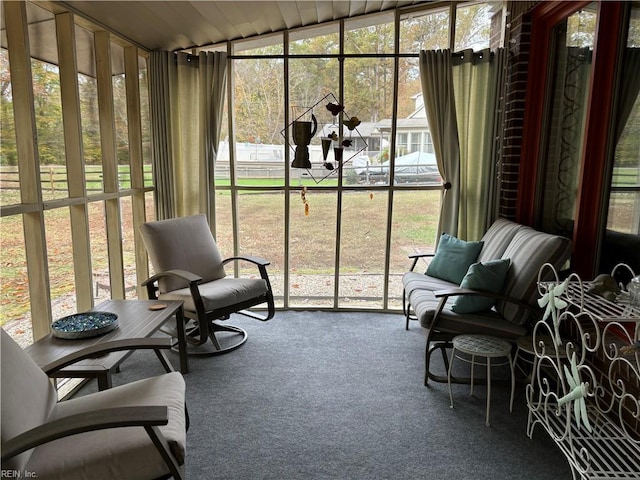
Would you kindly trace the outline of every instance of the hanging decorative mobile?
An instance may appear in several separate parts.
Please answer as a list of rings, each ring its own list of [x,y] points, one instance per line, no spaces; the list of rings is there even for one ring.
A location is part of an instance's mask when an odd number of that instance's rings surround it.
[[[309,203],[307,197],[307,189],[306,187],[302,187],[301,194],[301,198],[302,202],[304,205],[304,212],[305,216],[309,216],[310,210]]]
[[[310,107],[291,107],[296,113],[292,121],[281,133],[288,145],[293,151],[294,157],[290,167],[306,170],[305,175],[312,179],[317,184],[332,175],[340,174],[345,164],[367,148],[367,144],[356,128],[362,123],[356,116],[351,117],[346,114],[344,105],[340,104],[331,92]],[[346,126],[349,137],[345,138],[344,134]],[[291,144],[288,135],[291,131]],[[355,142],[355,137],[360,139]],[[324,105],[324,109],[318,107]]]

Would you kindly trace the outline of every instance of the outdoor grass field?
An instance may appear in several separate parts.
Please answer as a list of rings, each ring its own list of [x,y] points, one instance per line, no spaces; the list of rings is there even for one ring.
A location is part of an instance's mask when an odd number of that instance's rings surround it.
[[[336,255],[337,217],[337,179],[326,179],[319,185],[309,178],[301,180],[291,178],[295,188],[290,191],[289,260],[290,273],[300,275],[333,275]],[[362,186],[356,190],[345,191],[342,198],[339,256],[341,274],[383,274],[386,248],[386,228],[389,216],[387,191]],[[238,204],[239,241],[241,253],[257,254],[271,260],[270,273],[281,276],[284,271],[285,194],[283,178],[239,178],[238,182]],[[417,250],[431,248],[435,237],[440,201],[440,190],[420,190],[396,189],[394,193],[394,207],[391,218],[390,259],[390,273],[403,273],[409,265],[407,255]],[[20,318],[30,309],[21,215],[2,217],[0,227],[0,323]],[[71,249],[69,210],[65,207],[47,210],[44,217],[47,234],[48,265],[52,299],[74,292],[73,253]],[[96,278],[106,278],[108,274],[103,203],[99,201],[89,203],[92,268]],[[228,180],[218,179],[216,222],[217,239],[224,256],[231,255],[233,248],[233,227],[230,213],[232,206]],[[614,194],[608,225],[624,231],[630,227],[637,193]],[[121,202],[124,261],[125,271],[134,278],[133,236],[130,197],[122,197]],[[57,172],[65,178],[52,183],[43,177],[43,197],[66,198],[66,174]],[[2,205],[18,204],[21,200],[16,190],[11,189],[6,167],[1,174]],[[625,168],[614,171],[614,184],[637,185],[637,169]],[[89,192],[103,190],[99,172],[91,171],[86,178]],[[300,194],[300,186],[306,186],[310,212],[306,217]],[[130,189],[127,168],[120,171],[120,189]],[[147,217],[153,218],[152,195],[147,195]],[[151,183],[151,171],[149,167],[145,171],[145,184]]]
[[[356,192],[345,192],[343,199],[340,256],[341,273],[384,273],[384,257],[388,194],[384,192],[371,192],[365,188]],[[304,216],[304,207],[297,189],[290,194],[291,221],[290,260],[291,273],[304,274],[332,274],[335,256],[336,218],[337,195],[335,191],[312,190],[307,193],[311,214]],[[239,193],[240,248],[242,252],[256,254],[271,260],[270,274],[276,275],[284,273],[284,191],[267,192],[245,191]],[[427,249],[433,245],[438,217],[440,191],[399,191],[395,192],[390,262],[392,271],[403,272],[409,265],[407,254],[420,247]],[[29,298],[22,228],[22,216],[2,217],[0,225],[0,318],[2,322],[14,320],[23,316],[29,309]],[[73,253],[70,242],[70,224],[68,207],[45,211],[45,227],[47,231],[48,266],[52,289],[52,299],[74,291]],[[102,202],[91,202],[89,208],[92,262],[94,275],[106,277],[108,271]],[[229,190],[217,192],[217,239],[224,256],[231,256],[233,245]],[[125,271],[134,275],[133,240],[130,197],[121,199],[124,260]],[[147,212],[153,212],[153,207],[148,201]],[[252,186],[259,186],[261,182],[254,182]]]

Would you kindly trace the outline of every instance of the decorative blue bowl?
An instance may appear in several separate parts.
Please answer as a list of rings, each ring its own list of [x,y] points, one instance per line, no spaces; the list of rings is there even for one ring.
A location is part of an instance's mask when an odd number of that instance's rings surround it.
[[[93,337],[103,335],[117,328],[118,324],[116,314],[108,312],[92,311],[70,315],[62,318],[52,323],[52,336],[63,339],[77,339]]]

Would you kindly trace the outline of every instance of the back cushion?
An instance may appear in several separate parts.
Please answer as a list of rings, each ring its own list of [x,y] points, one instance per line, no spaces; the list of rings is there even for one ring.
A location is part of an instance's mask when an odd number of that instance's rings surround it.
[[[571,242],[566,238],[537,231],[529,227],[522,227],[514,236],[502,257],[510,259],[511,265],[504,284],[503,294],[517,299],[534,306],[538,294],[537,287],[538,272],[544,263],[550,263],[559,271],[571,254]],[[514,304],[500,300],[496,304],[497,311],[506,319],[523,326],[527,319],[524,311]]]
[[[483,242],[467,242],[459,239],[444,232],[441,236],[436,253],[429,264],[425,273],[430,276],[451,282],[458,286],[468,271],[470,265],[474,263],[483,245]]]
[[[525,227],[522,225],[503,218],[497,218],[487,231],[482,238],[484,245],[477,259],[478,262],[486,262],[492,260],[504,258],[503,255],[505,251],[518,231]]]
[[[47,376],[31,358],[4,330],[1,328],[1,370],[0,374],[1,382],[1,438],[3,443],[8,440],[20,434],[45,422],[56,402],[57,398],[56,393]],[[2,468],[12,470],[23,470],[30,457],[31,451],[27,451],[3,463]]]
[[[141,231],[151,262],[156,273],[174,269],[185,270],[201,277],[206,282],[226,277],[222,263],[222,259],[204,214],[191,216],[146,223],[141,226]],[[165,277],[159,282],[160,292],[163,293],[187,287],[189,283],[176,277]]]

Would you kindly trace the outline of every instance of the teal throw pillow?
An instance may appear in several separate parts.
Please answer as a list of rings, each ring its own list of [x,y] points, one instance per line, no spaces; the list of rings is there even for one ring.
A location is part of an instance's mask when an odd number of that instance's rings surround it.
[[[442,233],[436,252],[427,269],[426,274],[430,276],[448,281],[453,283],[459,285],[467,272],[471,264],[475,263],[478,256],[483,246],[483,241],[466,242],[446,233]]]
[[[459,287],[472,289],[489,291],[495,293],[501,292],[509,269],[510,263],[509,258],[489,261],[485,263],[478,262],[470,266],[468,271],[461,283]],[[489,310],[494,304],[496,300],[495,298],[479,296],[463,295],[457,297],[451,308],[454,312],[462,314],[469,313],[476,313]]]

